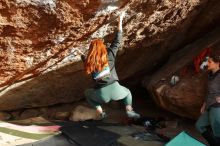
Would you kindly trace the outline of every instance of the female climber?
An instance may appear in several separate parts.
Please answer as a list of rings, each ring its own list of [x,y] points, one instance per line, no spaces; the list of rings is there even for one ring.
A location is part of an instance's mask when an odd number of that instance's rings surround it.
[[[95,87],[91,89],[87,89],[85,92],[85,96],[89,104],[96,109],[96,110],[99,114],[101,119],[105,118],[107,116],[105,112],[103,110],[101,106],[101,104],[110,102],[112,100],[122,100],[125,105],[126,112],[128,117],[131,118],[139,118],[140,116],[138,113],[134,112],[133,108],[132,107],[132,96],[130,90],[120,85],[118,81],[119,81],[115,68],[115,63],[116,55],[121,44],[122,36],[122,22],[125,12],[122,12],[119,17],[118,28],[118,30],[116,36],[108,49],[106,47],[102,39],[96,39],[92,41],[91,42],[89,48],[88,54],[85,59],[85,57],[81,56],[84,61],[85,70],[88,75],[91,75],[95,83]]]

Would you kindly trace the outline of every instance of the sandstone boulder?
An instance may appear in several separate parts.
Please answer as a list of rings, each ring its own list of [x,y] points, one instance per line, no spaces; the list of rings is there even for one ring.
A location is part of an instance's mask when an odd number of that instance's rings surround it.
[[[197,119],[200,114],[200,109],[204,101],[206,94],[206,86],[207,72],[203,72],[197,73],[194,64],[194,58],[199,55],[202,51],[208,47],[212,48],[212,50],[220,50],[219,46],[220,42],[220,38],[219,34],[220,32],[220,28],[219,28],[198,40],[172,55],[168,62],[159,70],[148,80],[143,81],[144,86],[147,88],[155,102],[161,107],[172,112],[177,114],[181,116],[193,119]],[[179,76],[179,80],[176,84],[172,84],[171,79],[175,76]]]
[[[178,0],[174,1],[170,0],[116,0],[112,1],[98,0],[83,0],[79,1],[61,0],[47,0],[43,1],[35,0],[18,0],[14,1],[4,0],[0,0],[0,7],[1,10],[0,15],[0,74],[0,110],[15,110],[25,108],[43,107],[61,103],[73,102],[82,99],[85,88],[91,87],[92,83],[82,70],[83,66],[79,59],[79,54],[76,50],[85,53],[91,39],[99,37],[104,38],[107,44],[112,41],[117,23],[115,19],[121,10],[127,10],[123,25],[124,34],[123,43],[123,54],[117,60],[116,67],[121,80],[125,79],[143,70],[147,70],[156,67],[160,61],[167,57],[181,46],[190,42],[205,34],[219,25],[220,11],[219,6],[220,0],[192,0],[186,1]]]
[[[69,120],[74,121],[78,121],[93,120],[91,119],[96,120],[100,118],[98,112],[94,109],[93,109],[83,106],[80,105],[78,106],[73,110],[69,119]]]

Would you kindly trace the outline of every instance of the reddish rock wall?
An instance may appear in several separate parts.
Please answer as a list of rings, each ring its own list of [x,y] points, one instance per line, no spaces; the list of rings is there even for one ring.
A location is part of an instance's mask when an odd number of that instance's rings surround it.
[[[25,108],[39,107],[75,101],[83,98],[83,90],[92,85],[91,81],[84,75],[82,65],[79,59],[79,54],[74,51],[78,49],[85,52],[91,39],[98,37],[104,37],[106,43],[111,41],[113,37],[113,33],[116,29],[117,22],[114,21],[118,13],[123,9],[127,10],[123,25],[124,27],[123,50],[117,61],[117,68],[120,79],[125,79],[141,70],[154,67],[161,59],[168,56],[180,48],[179,46],[188,42],[187,37],[193,40],[206,33],[205,28],[210,29],[209,25],[217,26],[216,22],[219,20],[220,9],[213,9],[220,5],[219,0],[191,0],[187,1],[177,0],[124,0],[120,1],[116,0],[111,1],[97,0],[83,0],[79,1],[65,0],[45,0],[41,1],[37,0],[0,0],[0,61],[0,85],[1,89],[0,98],[0,110],[13,110]]]

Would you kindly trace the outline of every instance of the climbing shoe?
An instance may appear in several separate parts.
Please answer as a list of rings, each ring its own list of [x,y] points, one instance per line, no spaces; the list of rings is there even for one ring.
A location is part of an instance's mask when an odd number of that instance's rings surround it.
[[[107,118],[107,114],[104,112],[102,112],[99,116],[98,120],[102,120],[106,118]]]
[[[136,119],[140,118],[140,114],[137,113],[133,111],[126,111],[128,118],[132,118]]]

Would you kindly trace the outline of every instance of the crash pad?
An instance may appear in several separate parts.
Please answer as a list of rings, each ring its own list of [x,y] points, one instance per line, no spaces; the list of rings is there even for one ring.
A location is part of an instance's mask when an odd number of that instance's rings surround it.
[[[205,144],[196,139],[186,132],[184,131],[183,131],[180,133],[169,142],[164,146],[206,146]]]
[[[105,130],[98,128],[97,124],[95,124],[87,122],[71,122],[73,123],[69,123],[61,127],[61,129],[60,129],[62,133],[76,143],[81,146],[110,146],[111,144],[116,142],[119,137],[119,135],[115,133]]]
[[[35,142],[21,145],[16,145],[19,146],[80,146],[76,144],[76,143],[68,141],[65,136],[61,134],[58,134],[44,139],[42,139],[40,140]]]

